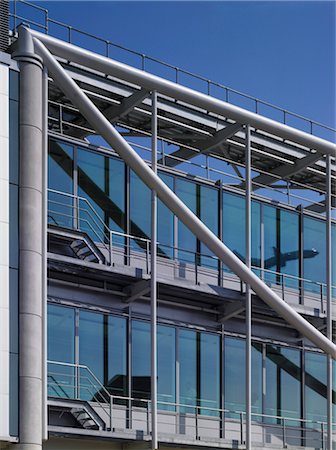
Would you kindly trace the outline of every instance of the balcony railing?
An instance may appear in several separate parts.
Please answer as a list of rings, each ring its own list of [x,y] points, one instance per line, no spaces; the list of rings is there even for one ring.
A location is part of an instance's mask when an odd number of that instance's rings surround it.
[[[151,241],[146,238],[111,230],[92,205],[88,199],[59,191],[48,189],[48,224],[87,233],[103,253],[107,264],[111,266],[120,264],[129,265],[137,261],[146,275],[150,275]],[[169,272],[170,268],[175,267],[177,273],[182,266],[186,279],[191,280],[198,284],[208,278],[222,286],[230,286],[236,279],[230,270],[215,256],[165,244],[158,242],[157,249],[159,260],[159,264],[167,269],[162,271],[162,276]],[[325,283],[315,281],[259,267],[252,267],[253,271],[267,284],[273,288],[286,302],[291,295],[296,296],[301,304],[308,300],[313,300],[319,307],[322,313],[326,311],[326,299],[327,287]],[[245,287],[244,283],[238,280],[235,287],[243,294]],[[333,298],[336,293],[336,286],[332,286]]]
[[[108,387],[104,386],[87,366],[83,365],[52,361],[48,361],[48,394],[49,398],[86,401],[90,404],[106,423],[106,429],[112,432],[116,430],[139,430],[148,435],[151,433],[151,399],[112,395]],[[244,445],[245,441],[246,413],[242,411],[223,408],[212,408],[199,405],[162,401],[158,401],[158,429],[161,434],[166,436],[172,434],[198,441],[219,441],[225,439]],[[282,416],[257,413],[252,413],[252,424],[253,442],[264,445],[271,444],[285,449],[289,444],[325,450],[327,424],[323,421],[304,420],[294,416]]]

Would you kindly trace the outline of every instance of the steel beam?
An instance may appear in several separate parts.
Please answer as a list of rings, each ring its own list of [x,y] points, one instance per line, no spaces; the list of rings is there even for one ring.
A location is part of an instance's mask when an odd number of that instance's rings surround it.
[[[94,128],[111,146],[150,189],[155,190],[160,199],[190,230],[201,241],[243,281],[251,286],[255,293],[267,304],[296,329],[319,348],[336,358],[336,345],[319,332],[307,321],[267,286],[231,251],[204,224],[148,166],[117,131],[68,75],[39,39],[34,38],[35,50],[41,55],[49,71],[60,88],[80,111]]]
[[[314,203],[303,208],[306,210],[312,211],[314,212],[321,213],[325,212],[327,208],[326,201],[325,199],[318,203]],[[336,197],[334,193],[333,196],[331,198],[331,208],[335,208],[336,206]]]
[[[131,303],[144,295],[145,295],[150,292],[150,280],[146,279],[147,280],[141,280],[137,282],[131,286],[128,286],[122,290],[122,291],[128,295],[123,301],[125,303]]]
[[[184,162],[183,160],[187,161],[194,157],[198,156],[201,153],[205,153],[209,152],[222,144],[229,138],[239,131],[243,126],[239,123],[234,123],[228,125],[224,128],[219,131],[214,135],[210,138],[193,144],[199,151],[199,152],[194,151],[191,149],[181,147],[180,149],[176,151],[169,155],[169,158],[166,158],[166,166],[170,167],[174,167]]]
[[[140,89],[123,100],[119,106],[115,105],[108,106],[104,111],[105,117],[111,122],[115,122],[130,112],[144,100],[148,95],[148,91],[144,89]],[[89,134],[88,132],[79,128],[76,133],[76,137],[82,138]],[[82,118],[77,121],[76,126],[85,125],[85,120]]]
[[[160,93],[189,104],[196,106],[205,110],[222,116],[243,124],[249,123],[253,127],[294,142],[315,150],[323,154],[327,154],[336,155],[336,145],[333,143],[299,130],[293,128],[244,109],[169,81],[148,73],[81,48],[39,32],[33,30],[29,31],[44,44],[53,54],[84,66],[138,85],[145,89],[152,91],[155,90]]]
[[[253,191],[264,187],[272,184],[279,180],[296,174],[303,170],[310,165],[321,159],[321,154],[317,152],[308,155],[300,159],[296,160],[294,164],[290,165],[284,164],[277,167],[269,174],[262,174],[252,179],[252,187]],[[243,182],[240,186],[242,189],[245,188],[245,184]]]
[[[218,322],[223,323],[232,318],[235,317],[241,313],[245,310],[245,304],[242,303],[244,302],[238,302],[238,304],[234,302],[225,307],[223,314],[219,317]]]

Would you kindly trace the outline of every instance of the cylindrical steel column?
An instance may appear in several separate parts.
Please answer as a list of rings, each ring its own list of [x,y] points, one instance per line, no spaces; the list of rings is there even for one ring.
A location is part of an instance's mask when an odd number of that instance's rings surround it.
[[[157,434],[157,272],[156,274],[157,266],[157,195],[155,190],[151,190],[151,195],[151,409],[152,441],[152,450],[156,450],[158,447]],[[152,158],[151,160],[153,173],[157,174],[157,94],[154,90],[152,93]]]
[[[43,332],[43,307],[42,290],[43,282],[42,278],[43,268],[43,229],[42,225],[43,209],[43,146],[42,103],[42,66],[41,59],[35,54],[31,34],[25,29],[20,27],[18,51],[14,55],[18,61],[20,69],[20,173],[19,196],[19,331],[20,338],[19,345],[19,449],[26,450],[40,450],[42,446],[42,419],[43,415],[42,402],[43,385],[42,378],[43,352],[42,340]]]
[[[246,306],[245,310],[246,312],[245,316],[246,320],[246,450],[251,450],[251,289],[249,284],[246,284],[246,294],[245,298]],[[245,207],[246,212],[245,216],[246,224],[246,265],[250,270],[251,266],[251,149],[250,126],[246,124],[245,132],[246,136],[245,141]]]
[[[331,156],[327,154],[326,159],[326,288],[327,290],[326,295],[327,309],[327,335],[328,339],[332,340],[332,263],[331,238],[331,210],[332,206],[331,199]],[[333,403],[332,396],[333,392],[332,379],[332,359],[330,355],[327,355],[327,439],[326,446],[327,450],[332,450],[332,413]]]
[[[48,393],[48,374],[47,351],[47,269],[47,242],[48,238],[47,234],[48,218],[48,136],[48,73],[46,68],[43,69],[42,90],[42,98],[43,106],[42,110],[43,132],[43,170],[42,174],[43,186],[43,222],[42,226],[43,240],[43,246],[42,251],[43,259],[42,284],[43,282],[42,294],[43,310],[42,308],[43,346],[43,358],[42,362],[43,366],[43,399],[42,403],[43,413],[43,431],[42,435],[44,440],[48,440],[48,409],[47,405]]]

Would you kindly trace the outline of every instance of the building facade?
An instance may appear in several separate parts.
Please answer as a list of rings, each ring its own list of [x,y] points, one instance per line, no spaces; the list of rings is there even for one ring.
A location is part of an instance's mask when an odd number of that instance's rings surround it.
[[[142,71],[35,30],[17,26],[18,12],[0,57],[0,156],[0,234],[1,322],[0,448],[40,449],[77,448],[226,448],[336,448],[335,425],[336,404],[332,371],[335,355],[333,328],[336,287],[335,157],[334,131],[308,120],[303,131],[291,126],[290,112],[285,111],[285,124],[266,118],[261,101],[254,112],[215,98],[215,86],[206,81],[206,95]]]

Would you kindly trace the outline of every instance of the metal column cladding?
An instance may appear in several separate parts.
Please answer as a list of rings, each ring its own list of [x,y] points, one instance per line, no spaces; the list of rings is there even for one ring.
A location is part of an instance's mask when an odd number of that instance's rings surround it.
[[[167,207],[221,260],[242,280],[249,285],[260,298],[297,330],[318,347],[336,359],[336,346],[325,336],[286,303],[259,278],[203,224],[201,220],[184,204],[148,166],[111,124],[71,78],[38,38],[34,38],[35,49],[42,57],[50,73],[57,84],[95,129],[113,148],[150,189],[155,190],[158,196]],[[295,132],[289,127],[282,126],[277,130],[287,135],[297,135],[298,139],[302,141],[310,142],[326,153],[335,152],[335,145],[301,132]],[[199,98],[201,94],[188,89],[186,98]],[[155,78],[160,92],[159,80],[163,85],[168,83],[156,77]],[[72,59],[71,55],[76,47],[70,45],[71,51],[67,56]],[[88,51],[86,60],[90,59],[93,54]],[[268,125],[271,122],[273,127],[276,122],[267,120]],[[66,44],[62,49],[66,55]]]
[[[42,294],[43,286],[42,274],[43,264],[43,149],[42,92],[42,63],[40,58],[35,54],[31,35],[24,29],[20,29],[18,51],[13,55],[19,62],[20,74],[20,170],[19,193],[19,324],[20,339],[19,344],[19,406],[20,410],[19,423],[19,450],[38,450],[42,448],[42,405],[43,401],[42,368],[43,350],[42,352],[43,298]]]
[[[7,49],[9,42],[9,37],[8,33],[9,29],[9,3],[7,0],[3,0],[1,1],[0,2],[0,51],[4,51]]]

